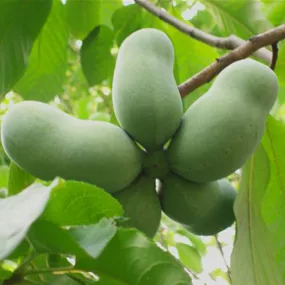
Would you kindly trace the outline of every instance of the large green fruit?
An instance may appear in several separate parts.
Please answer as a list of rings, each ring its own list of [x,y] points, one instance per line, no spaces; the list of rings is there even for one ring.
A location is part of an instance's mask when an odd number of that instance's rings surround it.
[[[125,212],[125,216],[129,218],[128,226],[135,227],[143,232],[150,237],[153,237],[157,231],[160,223],[161,217],[161,212],[160,203],[156,191],[155,186],[155,182],[153,179],[140,175],[129,187],[112,195],[121,203],[123,207]]]
[[[17,165],[39,178],[45,180],[50,180],[57,176],[67,179],[78,180],[97,185],[110,192],[115,192],[124,188],[131,183],[140,172],[142,168],[142,158],[141,151],[123,130],[116,126],[106,122],[101,122],[82,120],[73,117],[48,104],[32,101],[24,101],[14,106],[8,111],[3,120],[1,133],[4,149],[8,155]]]
[[[161,207],[164,213],[171,218],[185,226],[188,230],[198,235],[214,235],[232,225],[235,219],[233,208],[234,201],[237,193],[233,186],[225,179],[206,183],[195,183],[171,173],[166,179],[161,182],[159,192]]]
[[[180,128],[173,139],[167,151],[170,168],[176,173],[189,180],[199,182],[204,182],[213,181],[225,177],[242,166],[255,150],[263,136],[266,118],[276,99],[278,91],[278,81],[276,76],[272,70],[266,66],[256,61],[248,59],[234,63],[222,71],[208,92],[191,105],[185,114]]]
[[[130,35],[123,43],[120,48],[115,68],[113,82],[113,88],[112,92],[115,114],[121,126],[138,142],[148,150],[158,150],[171,138],[179,126],[183,112],[182,101],[173,75],[174,57],[174,52],[172,44],[170,40],[165,33],[155,29],[148,28],[137,31]]]

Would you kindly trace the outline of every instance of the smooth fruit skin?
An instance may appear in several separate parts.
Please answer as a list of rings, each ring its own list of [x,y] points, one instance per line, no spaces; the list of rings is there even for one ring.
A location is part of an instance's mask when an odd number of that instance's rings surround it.
[[[113,197],[117,199],[122,205],[124,209],[125,213],[124,215],[130,219],[128,222],[128,226],[136,228],[143,232],[148,236],[152,238],[156,233],[159,227],[161,218],[161,212],[160,203],[156,192],[154,180],[143,175],[140,175],[132,184],[123,190],[113,194]]]
[[[136,177],[140,172],[142,168],[142,156],[141,151],[123,130],[112,124],[105,122],[101,122],[82,120],[73,117],[50,105],[39,102],[31,101],[25,101],[15,105],[8,111],[3,120],[1,133],[3,146],[5,151],[12,161],[33,175],[43,180],[50,180],[57,176],[59,176],[65,179],[77,180],[93,184],[103,188],[109,192],[116,192],[128,186]]]
[[[174,137],[167,151],[170,168],[176,173],[189,180],[199,182],[207,182],[217,180],[230,174],[242,166],[255,150],[259,143],[263,135],[267,116],[276,99],[278,91],[278,81],[276,76],[272,70],[266,66],[251,59],[245,59],[232,64],[221,72],[212,86],[209,91],[192,104],[183,116],[182,125]]]
[[[183,113],[182,101],[173,75],[174,57],[174,52],[172,44],[170,40],[165,33],[155,29],[147,28],[132,33],[123,43],[120,48],[116,63],[113,80],[112,95],[115,114],[122,128],[128,132],[133,138],[149,151],[159,150],[173,135],[179,126]]]
[[[237,193],[233,186],[225,179],[220,180],[207,183],[195,183],[173,174],[172,174],[160,183],[159,195],[162,211],[173,220],[181,224],[192,233],[199,235],[214,235],[232,225],[235,219],[233,206]]]
[[[154,179],[158,179],[160,178],[162,179],[168,176],[169,168],[168,162],[166,158],[165,150],[161,150],[150,153],[144,153],[143,164],[143,172],[145,175]]]

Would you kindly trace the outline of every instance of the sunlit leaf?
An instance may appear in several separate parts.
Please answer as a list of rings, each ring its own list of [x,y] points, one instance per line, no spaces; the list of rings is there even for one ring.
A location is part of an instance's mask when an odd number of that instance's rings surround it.
[[[46,102],[52,100],[57,94],[62,92],[62,84],[64,79],[67,66],[67,56],[68,34],[67,26],[66,24],[63,5],[60,0],[53,0],[53,6],[50,14],[45,24],[34,45],[29,59],[29,63],[28,67],[20,81],[16,84],[15,89],[24,99],[29,100],[45,101]]]
[[[134,229],[118,229],[118,230],[115,236],[96,260],[77,260],[77,268],[93,272],[99,275],[100,280],[98,284],[123,285],[147,285],[151,284],[160,285],[188,285],[192,284],[189,275],[185,272],[183,267],[168,253],[158,248],[156,244]],[[108,283],[103,282],[102,280],[108,280]]]
[[[274,256],[275,261],[278,265],[283,277],[283,283],[285,283],[285,263],[284,265],[285,255],[284,239],[285,231],[284,227],[285,219],[285,209],[284,205],[285,191],[285,174],[283,170],[285,169],[285,150],[284,145],[285,131],[285,127],[284,123],[278,122],[274,118],[270,117],[267,122],[266,133],[263,139],[263,144],[269,158],[270,164],[270,180],[263,201],[263,217],[267,225],[270,230],[274,240],[275,249],[272,253],[272,259]]]
[[[72,181],[65,181],[67,182],[62,182],[56,187],[52,191],[50,200],[41,218],[43,220],[52,222],[58,225],[83,225],[94,224],[104,217],[122,216],[123,212],[122,206],[112,196],[102,189],[90,184]]]
[[[8,184],[8,189],[9,195],[13,195],[17,194],[30,185],[35,181],[35,177],[34,177],[30,174],[21,168],[16,165],[15,163],[11,162],[9,171]]]
[[[225,36],[229,36],[232,34],[234,34],[245,39],[249,38],[251,35],[260,33],[270,28],[270,24],[266,19],[262,11],[261,4],[259,1],[251,0],[231,0],[227,1],[213,0],[202,0],[201,3],[205,4],[206,8],[211,12],[221,32]]]
[[[4,199],[0,199],[0,260],[7,256],[21,243],[29,229],[31,225],[42,213],[49,198],[51,187],[46,187],[39,184],[33,184],[26,189],[22,192],[14,196],[9,197]]]
[[[200,273],[203,270],[201,257],[195,248],[189,245],[181,243],[177,243],[176,245],[176,249],[177,248],[180,260],[187,268],[196,273]]]
[[[231,261],[231,266],[233,285],[242,285],[247,284],[256,285],[283,284],[281,273],[274,258],[274,242],[273,235],[268,229],[262,217],[262,204],[269,181],[270,177],[270,166],[268,157],[263,147],[260,145],[256,152],[248,161],[245,165],[242,170],[241,187],[234,207],[237,223],[237,234]]]

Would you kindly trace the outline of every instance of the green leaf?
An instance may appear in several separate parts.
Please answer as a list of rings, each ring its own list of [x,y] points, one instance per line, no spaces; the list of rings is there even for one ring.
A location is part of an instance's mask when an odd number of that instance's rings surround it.
[[[35,181],[35,177],[34,177],[30,174],[21,168],[16,165],[15,163],[11,162],[9,171],[8,184],[8,189],[9,195],[14,195],[19,193],[24,189],[30,185]]]
[[[85,183],[72,181],[67,181],[61,183],[53,189],[49,202],[41,218],[43,220],[49,221],[59,225],[84,225],[97,223],[101,218],[119,216],[123,215],[123,211],[122,207],[118,202],[118,201],[105,191],[93,185]]]
[[[78,256],[86,256],[86,253],[77,243],[71,236],[68,231],[63,229],[56,225],[52,223],[40,220],[37,220],[31,227],[28,233],[29,240],[33,246],[37,253],[44,254],[44,253],[55,254],[59,253],[64,254],[68,254]]]
[[[8,187],[9,167],[5,165],[0,165],[0,194],[1,192],[2,191],[7,189],[4,189]],[[0,195],[1,197],[1,193]]]
[[[151,27],[162,30],[164,32],[168,35],[173,45],[174,49],[175,57],[174,74],[176,81],[177,85],[183,82],[202,70],[216,60],[220,56],[215,49],[190,37],[187,35],[178,31],[173,27],[163,22],[152,15],[146,14],[144,17],[144,27]],[[185,110],[196,100],[208,90],[211,84],[206,84],[193,92],[188,96],[183,99],[184,109]],[[177,14],[172,15],[176,17],[181,20],[181,16]]]
[[[98,223],[94,225],[76,227],[69,230],[65,230],[52,223],[39,220],[34,223],[31,227],[28,234],[29,239],[35,249],[38,253],[61,254],[67,254],[76,256],[78,258],[95,258],[99,256],[102,251],[114,236],[116,232],[116,228],[112,220],[103,219]]]
[[[241,186],[234,207],[237,223],[237,234],[233,252],[231,258],[231,266],[233,285],[240,285],[249,284],[254,285],[283,284],[280,271],[274,259],[274,243],[273,236],[268,229],[262,217],[262,203],[270,177],[270,169],[269,160],[263,147],[260,145],[256,152],[248,161],[242,169]]]
[[[278,25],[284,24],[285,18],[285,2],[283,1],[275,1],[273,2],[269,1],[272,3],[266,3],[264,11],[267,16],[268,20],[275,26],[280,26]]]
[[[64,7],[60,0],[53,0],[53,6],[50,14],[42,30],[34,44],[29,60],[29,65],[24,75],[15,87],[15,91],[21,95],[25,100],[34,100],[47,102],[53,99],[57,94],[62,92],[62,84],[64,79],[67,66],[67,56],[68,36],[69,36],[64,13]]]
[[[116,35],[116,41],[118,44],[120,46],[127,36],[128,36],[135,31],[139,29],[142,25],[142,8],[135,4],[133,5],[125,6],[117,10],[114,14],[112,18],[112,23],[114,27],[114,31]]]
[[[200,1],[205,5],[208,11],[213,15],[220,30],[223,36],[229,36],[233,34],[246,39],[255,34],[266,31],[270,28],[270,24],[266,19],[262,11],[261,4],[259,1],[251,0],[231,0],[227,1],[213,0],[204,0]]]
[[[83,42],[80,53],[81,57],[81,63],[84,74],[90,86],[101,83],[101,82],[109,77],[113,72],[115,61],[111,53],[111,48],[113,44],[113,32],[108,28],[104,26],[98,26],[89,34]]]
[[[33,271],[33,274],[28,274],[25,278],[27,281],[27,283],[23,283],[23,285],[39,284],[44,285],[81,285],[85,283],[75,281],[74,279],[66,275],[60,274],[61,275],[53,274],[52,273],[52,272],[44,274],[38,273],[35,272],[37,271],[44,270],[50,268],[47,268],[48,260],[48,255],[39,255],[30,263],[30,267],[29,270]]]
[[[284,147],[285,127],[284,123],[278,121],[271,117],[268,117],[266,132],[263,140],[263,144],[269,158],[270,164],[270,180],[263,201],[262,209],[263,217],[267,225],[270,230],[274,240],[275,251],[272,253],[283,277],[283,284],[285,281],[285,267],[284,263],[285,257],[284,238],[285,232],[284,228],[285,218],[284,197],[285,193],[285,176],[284,172],[285,166],[285,151]]]
[[[5,270],[6,269],[0,267],[0,283],[1,285],[1,280],[5,280],[9,279],[12,275],[13,273],[11,271]]]
[[[26,189],[22,192],[17,195],[9,197],[4,199],[0,199],[0,245],[0,260],[5,258],[7,256],[21,243],[29,229],[31,225],[42,213],[49,198],[51,187],[46,187],[42,185],[38,184],[33,184]]]
[[[191,233],[185,229],[184,228],[180,228],[175,232],[177,233],[189,239],[189,240],[193,245],[198,252],[203,255],[206,254],[207,250],[207,248],[206,246],[199,236],[195,235]]]
[[[147,285],[151,284],[160,285],[191,285],[191,279],[182,266],[177,262],[175,258],[168,253],[162,250],[153,242],[144,235],[134,229],[118,229],[115,236],[96,260],[85,259],[77,259],[76,268],[93,272],[99,276],[100,280],[98,284],[119,285]],[[107,283],[101,281],[103,280],[108,280]]]
[[[7,258],[9,260],[18,259],[16,258],[22,257],[28,254],[28,253],[30,249],[30,244],[25,240],[23,240],[12,252]]]
[[[0,63],[1,61],[0,70],[0,96],[2,96],[11,89],[16,82],[20,79],[28,63],[28,58],[35,40],[43,26],[47,18],[51,8],[51,0],[16,0],[12,1],[1,1],[0,6]]]
[[[108,243],[114,236],[116,232],[116,227],[112,221],[104,218],[97,223],[98,224],[87,226],[83,226],[70,229],[70,234],[77,242],[88,254],[94,258],[97,258],[101,253]]]
[[[67,0],[66,7],[67,19],[71,33],[77,38],[83,40],[96,26],[100,25],[104,25],[112,29],[111,18],[115,10],[122,6],[122,1],[118,0],[111,1],[97,0],[80,1],[76,0]]]
[[[201,257],[195,248],[186,244],[181,243],[177,243],[176,246],[179,256],[180,261],[184,264],[187,268],[196,273],[201,273],[203,269],[202,264]]]

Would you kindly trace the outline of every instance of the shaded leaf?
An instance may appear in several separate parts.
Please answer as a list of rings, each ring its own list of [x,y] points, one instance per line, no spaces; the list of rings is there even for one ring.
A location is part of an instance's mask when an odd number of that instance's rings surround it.
[[[64,16],[64,7],[60,0],[53,0],[53,6],[50,14],[42,30],[34,44],[30,57],[28,67],[25,72],[24,75],[16,85],[14,90],[27,100],[34,100],[47,102],[53,99],[57,94],[62,92],[62,84],[65,77],[65,73],[67,66],[67,56],[68,32]]]
[[[0,260],[7,256],[21,243],[29,229],[32,223],[41,215],[49,198],[51,187],[46,187],[42,185],[38,184],[33,184],[26,189],[22,192],[14,196],[9,197],[4,199],[0,199]]]
[[[76,266],[77,268],[93,272],[99,276],[100,280],[98,284],[123,285],[147,285],[151,284],[160,285],[188,285],[192,284],[189,276],[184,270],[184,269],[169,253],[162,250],[153,242],[144,235],[134,229],[118,229],[115,236],[96,260],[84,259],[78,259]],[[107,284],[101,280],[108,280]]]
[[[0,70],[0,95],[2,96],[11,89],[16,82],[20,79],[28,63],[28,58],[35,40],[43,26],[47,18],[51,8],[51,0],[25,0],[27,1],[17,0],[11,1],[1,1],[0,6],[0,63],[1,61]]]
[[[102,81],[106,79],[113,74],[114,64],[115,66],[115,61],[111,53],[111,48],[113,44],[113,32],[108,28],[104,26],[98,26],[88,35],[84,41],[80,51],[81,59],[81,63],[84,74],[90,86],[101,83]]]
[[[135,31],[139,29],[142,25],[142,8],[135,4],[123,7],[115,11],[115,12],[112,18],[112,23],[114,27],[114,31],[116,35],[116,41],[118,44],[120,46],[127,36],[128,36]]]
[[[283,284],[279,269],[274,259],[274,243],[273,236],[268,229],[262,217],[262,203],[270,177],[270,169],[269,160],[263,147],[260,145],[256,152],[248,161],[242,169],[241,186],[234,207],[237,223],[237,233],[233,253],[231,259],[231,268],[233,285],[240,285],[249,284],[254,285]]]
[[[67,18],[68,23],[71,33],[77,38],[83,40],[96,26],[100,25],[104,25],[112,29],[111,18],[115,10],[122,6],[122,2],[119,0],[110,1],[98,0],[89,0],[85,1],[71,0],[67,0],[66,6]]]
[[[19,193],[34,182],[35,181],[35,177],[34,177],[30,174],[21,168],[16,165],[15,163],[11,162],[9,171],[8,184],[8,191],[9,195],[14,195]]]
[[[121,205],[112,196],[102,189],[90,184],[72,181],[61,182],[57,187],[54,188],[51,194],[51,197],[41,218],[43,220],[49,221],[59,225],[85,225],[97,223],[101,218],[119,216],[123,215],[123,210]]]

